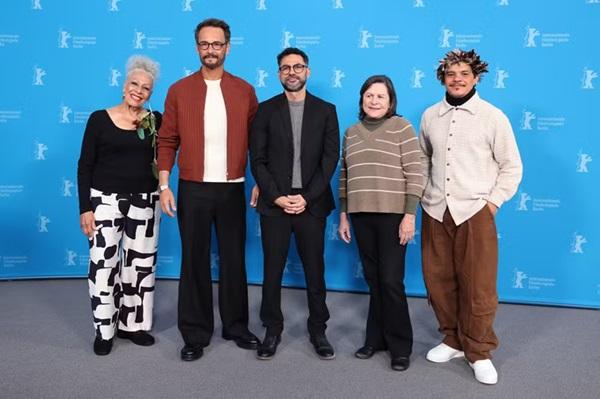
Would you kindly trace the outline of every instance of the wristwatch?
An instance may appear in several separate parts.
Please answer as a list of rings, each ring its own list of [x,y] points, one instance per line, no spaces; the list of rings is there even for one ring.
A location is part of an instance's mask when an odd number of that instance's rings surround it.
[[[170,187],[169,186],[168,184],[163,184],[165,185],[160,185],[159,188],[159,193],[161,193]]]

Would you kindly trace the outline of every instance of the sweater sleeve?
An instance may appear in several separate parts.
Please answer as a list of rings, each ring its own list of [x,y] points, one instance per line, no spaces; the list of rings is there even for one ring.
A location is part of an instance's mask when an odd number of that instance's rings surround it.
[[[99,110],[91,114],[87,122],[83,138],[80,155],[78,162],[77,175],[79,202],[79,210],[81,214],[92,210],[90,195],[92,180],[92,176],[96,162],[97,138],[100,129],[99,114]]]
[[[160,171],[165,170],[170,172],[174,164],[177,150],[179,149],[180,139],[177,123],[177,96],[173,88],[170,88],[165,101],[164,115],[161,119],[161,125],[157,142],[157,154],[158,170]]]
[[[342,140],[342,149],[341,164],[339,178],[339,198],[340,212],[347,212],[347,168],[345,158],[346,160],[346,138],[348,134],[348,129],[347,129]]]
[[[494,158],[498,165],[499,170],[495,185],[490,194],[488,200],[499,207],[516,193],[519,184],[522,178],[523,167],[517,145],[509,119],[501,112],[497,115],[496,132],[492,150]]]

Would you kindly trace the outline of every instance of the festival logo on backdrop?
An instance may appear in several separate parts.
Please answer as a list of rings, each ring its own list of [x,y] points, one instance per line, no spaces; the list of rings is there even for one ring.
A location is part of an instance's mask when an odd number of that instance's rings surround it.
[[[581,173],[589,173],[588,164],[593,160],[590,154],[584,153],[581,149],[578,154],[577,165],[576,172]]]
[[[261,68],[256,69],[257,73],[256,74],[255,87],[260,88],[262,88],[267,87],[266,83],[266,79],[269,75],[267,71],[266,70]]]
[[[194,0],[183,0],[181,4],[182,4],[182,12],[191,12],[193,11],[192,6],[193,1],[196,1]]]
[[[336,68],[338,67],[334,67],[332,72],[331,85],[332,88],[341,88],[343,87],[342,83],[342,79],[346,77],[346,75],[343,70]]]
[[[556,47],[554,46],[565,44],[570,42],[570,33],[562,32],[542,32],[536,27],[529,25],[525,26],[525,34],[523,43],[523,47],[527,48],[546,47]]]
[[[123,0],[108,0],[108,8],[109,12],[120,12],[119,7],[118,3],[119,3]]]
[[[516,208],[517,211],[532,211],[537,212],[549,210],[554,210],[559,209],[561,204],[561,200],[557,198],[540,198],[534,197],[526,192],[520,191],[516,196],[515,200],[517,205]]]
[[[74,184],[71,180],[64,178],[62,180],[61,190],[63,198],[64,197],[72,197],[72,189],[74,188]]]
[[[267,0],[256,0],[256,10],[262,11],[266,11],[267,10],[266,1]]]
[[[520,130],[525,131],[535,131],[546,132],[558,128],[563,128],[566,123],[566,118],[563,116],[539,116],[530,110],[523,108],[520,123]]]
[[[120,86],[119,78],[123,75],[122,74],[119,70],[112,68],[109,68],[109,77],[108,81],[109,81],[108,85],[112,87],[116,87]]]
[[[90,36],[74,35],[70,32],[61,28],[58,31],[58,48],[63,49],[78,49],[96,45],[97,38],[94,36]]]
[[[33,69],[33,83],[31,83],[35,86],[44,86],[44,84],[43,77],[47,75],[46,71],[42,68],[36,65],[35,65]]]
[[[448,49],[453,48],[457,48],[466,49],[475,47],[481,42],[483,38],[483,34],[479,33],[461,33],[455,32],[447,26],[443,25],[440,29],[440,35],[438,41],[438,45],[440,48],[444,48]]]
[[[395,34],[375,34],[368,30],[360,26],[359,33],[358,48],[364,49],[371,48],[383,48],[387,46],[394,45],[398,45],[400,41],[399,35]]]
[[[48,231],[48,226],[50,222],[50,220],[47,216],[43,215],[40,213],[38,216],[37,226],[38,228],[38,232],[43,233],[47,233]]]
[[[344,9],[343,1],[341,0],[332,0],[332,8],[335,9]]]
[[[281,44],[282,48],[293,47],[304,49],[311,46],[315,46],[320,45],[321,37],[318,35],[298,35],[286,29],[283,29],[282,32]]]
[[[410,84],[410,88],[416,89],[420,89],[424,86],[422,86],[422,81],[425,77],[426,76],[424,72],[420,69],[413,67],[412,70],[411,80]]]
[[[581,88],[587,90],[594,89],[593,80],[597,78],[599,74],[595,71],[586,67],[584,67],[581,82]]]
[[[34,144],[35,149],[34,152],[34,159],[37,160],[46,160],[46,151],[48,150],[48,146],[46,144],[39,142],[36,141]]]
[[[499,89],[505,89],[506,87],[505,80],[509,78],[510,76],[507,70],[497,68],[496,71],[494,83],[494,88]]]
[[[572,239],[570,248],[570,252],[574,254],[583,254],[584,250],[583,245],[589,242],[588,241],[583,235],[582,235],[577,232],[575,232]]]

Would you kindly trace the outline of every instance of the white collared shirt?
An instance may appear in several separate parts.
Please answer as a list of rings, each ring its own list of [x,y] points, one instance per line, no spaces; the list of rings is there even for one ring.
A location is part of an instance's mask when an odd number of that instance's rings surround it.
[[[456,225],[460,225],[480,210],[488,201],[499,207],[515,194],[522,177],[522,163],[513,132],[509,121],[502,111],[482,99],[476,94],[464,104],[456,107],[450,105],[445,99],[427,109],[421,119],[419,140],[426,161],[425,168],[427,183],[422,199],[422,207],[432,217],[442,223],[444,213],[447,207]]]

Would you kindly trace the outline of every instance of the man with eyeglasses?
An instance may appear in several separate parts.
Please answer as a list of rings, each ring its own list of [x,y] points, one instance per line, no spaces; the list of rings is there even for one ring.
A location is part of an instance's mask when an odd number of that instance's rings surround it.
[[[232,340],[241,348],[255,350],[259,342],[258,338],[248,330],[248,301],[245,259],[246,218],[244,184],[249,128],[257,109],[257,99],[252,85],[224,70],[224,62],[230,50],[230,28],[223,20],[208,19],[201,22],[195,30],[196,47],[202,66],[200,70],[172,85],[167,94],[163,119],[158,140],[158,161],[161,208],[171,217],[177,209],[182,248],[182,257],[178,304],[178,326],[185,344],[181,352],[181,360],[190,361],[200,358],[210,341],[214,327],[210,253],[211,227],[215,226],[219,250],[219,309],[222,322],[222,338]],[[179,173],[178,201],[176,208],[174,196],[168,185],[177,150]]]
[[[281,310],[281,283],[292,233],[303,265],[306,282],[309,312],[308,331],[317,355],[322,359],[334,359],[335,352],[325,335],[326,325],[329,315],[326,303],[326,291],[324,275],[324,234],[327,217],[335,207],[330,182],[339,158],[339,127],[335,106],[307,92],[305,85],[310,73],[307,54],[296,48],[286,48],[277,57],[279,77],[285,92],[261,103],[251,128],[250,141],[251,169],[260,190],[257,207],[260,214],[261,234],[264,258],[264,276],[260,316],[266,331],[264,341],[258,346],[257,357],[264,360],[273,358],[281,338],[284,319]]]

